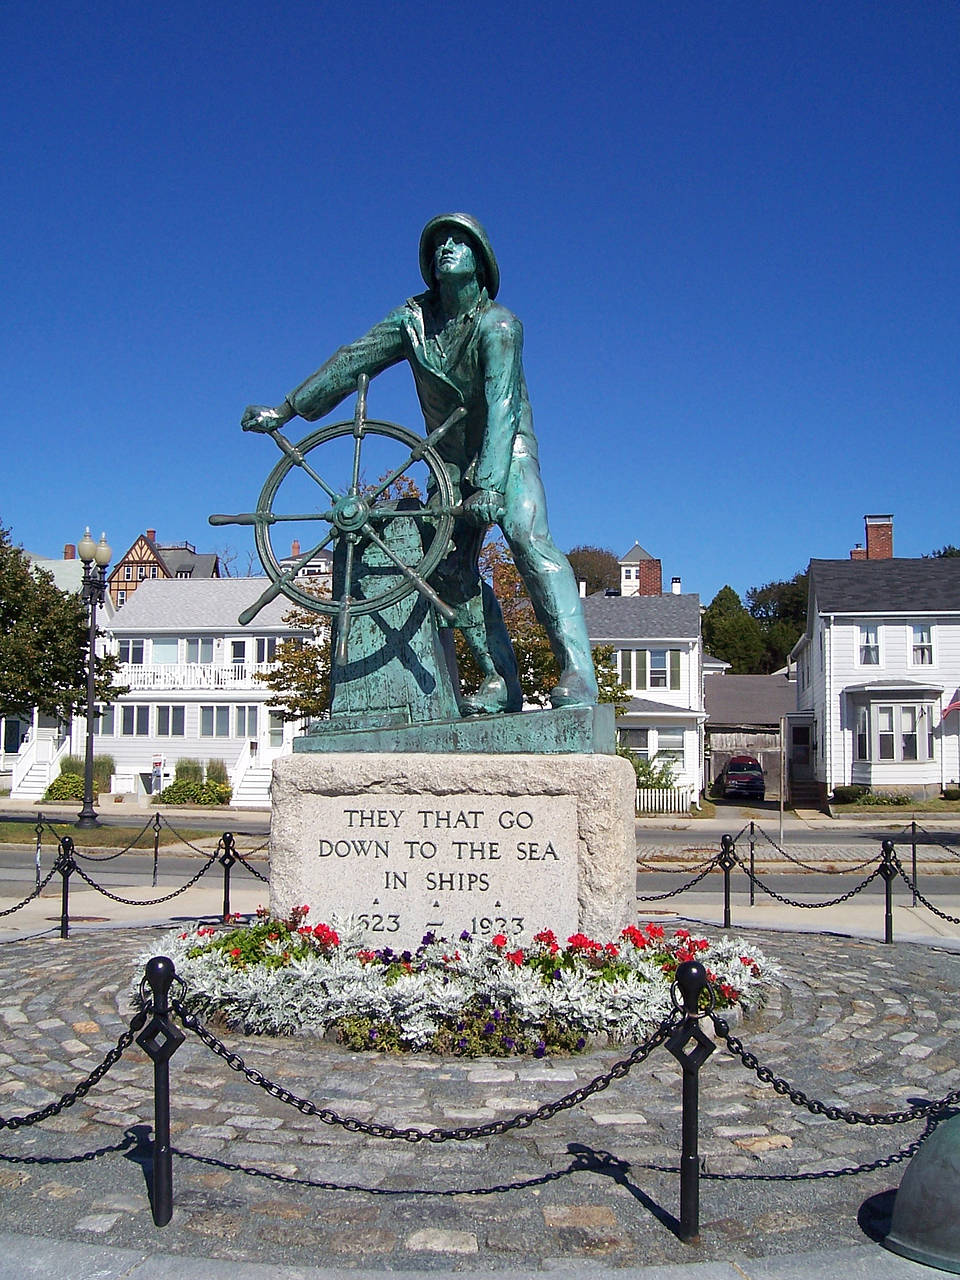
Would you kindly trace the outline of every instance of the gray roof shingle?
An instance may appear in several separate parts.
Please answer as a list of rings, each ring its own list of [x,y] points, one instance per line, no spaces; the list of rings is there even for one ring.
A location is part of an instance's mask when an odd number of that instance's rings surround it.
[[[589,636],[592,644],[621,640],[696,639],[700,633],[700,603],[698,594],[667,594],[644,596],[607,596],[600,591],[583,599],[584,612]]]
[[[282,596],[270,602],[245,629],[238,624],[238,615],[256,600],[271,583],[266,577],[251,578],[154,579],[143,582],[118,611],[111,625],[113,632],[155,632],[246,631],[253,634],[267,630],[292,630],[282,620],[295,605]]]
[[[797,709],[797,685],[795,681],[789,681],[782,675],[745,675],[715,674],[704,677],[704,700],[710,726],[777,726],[781,716]]]
[[[809,568],[811,600],[815,600],[820,613],[860,613],[960,611],[960,557],[931,557],[927,558],[894,558],[879,560],[811,560]]]

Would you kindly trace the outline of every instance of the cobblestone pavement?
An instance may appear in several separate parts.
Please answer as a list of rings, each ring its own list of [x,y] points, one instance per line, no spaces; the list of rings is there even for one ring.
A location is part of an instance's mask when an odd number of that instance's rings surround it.
[[[77,1105],[41,1125],[0,1133],[0,1231],[197,1256],[284,1264],[420,1271],[566,1269],[601,1261],[608,1266],[760,1257],[860,1245],[879,1224],[926,1123],[871,1128],[831,1122],[790,1105],[723,1051],[715,1052],[701,1073],[702,1244],[686,1246],[675,1237],[680,1110],[679,1069],[663,1048],[621,1082],[546,1123],[479,1142],[438,1144],[377,1141],[320,1124],[258,1091],[191,1035],[172,1060],[175,1215],[162,1232],[152,1225],[143,1172],[152,1120],[151,1065],[136,1047]],[[787,978],[763,1012],[747,1019],[736,1031],[762,1062],[818,1098],[863,1110],[899,1110],[916,1099],[939,1098],[960,1085],[959,956],[931,948],[743,930],[783,964]],[[114,1043],[130,1017],[129,992],[141,956],[161,950],[161,931],[84,933],[68,941],[36,939],[0,946],[0,1113],[9,1117],[44,1105],[82,1079]],[[501,1118],[558,1097],[607,1068],[623,1049],[545,1061],[443,1059],[352,1054],[332,1045],[228,1036],[224,1038],[254,1067],[293,1091],[345,1114],[420,1127],[460,1125]]]

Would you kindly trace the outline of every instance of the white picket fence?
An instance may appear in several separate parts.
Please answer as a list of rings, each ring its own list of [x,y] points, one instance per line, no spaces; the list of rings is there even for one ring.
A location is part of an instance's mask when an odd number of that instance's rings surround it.
[[[636,812],[641,813],[685,813],[689,812],[694,799],[692,787],[677,787],[675,788],[638,788],[636,794]]]

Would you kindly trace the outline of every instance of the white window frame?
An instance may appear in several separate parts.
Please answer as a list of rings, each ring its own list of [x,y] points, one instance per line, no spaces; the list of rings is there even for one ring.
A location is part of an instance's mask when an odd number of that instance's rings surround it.
[[[144,665],[145,651],[145,640],[141,638],[135,639],[119,639],[118,645],[119,662],[130,665]]]
[[[120,704],[121,715],[120,720],[119,736],[150,737],[150,704]]]
[[[858,666],[880,666],[880,628],[878,623],[861,623],[859,627],[858,650]]]
[[[913,624],[910,633],[910,666],[918,666],[929,667],[934,665],[934,627],[930,624]]]
[[[185,737],[185,704],[161,704],[156,707],[156,728],[155,732],[157,737]]]
[[[934,732],[934,713],[932,704],[921,702],[899,702],[889,701],[857,705],[853,736],[854,759],[858,762],[886,765],[890,764],[925,765],[937,760]],[[881,755],[881,739],[886,739],[887,754]],[[913,749],[916,754],[909,754],[909,738],[914,738]],[[864,749],[864,717],[866,725],[866,756],[862,754]],[[890,727],[881,729],[881,719]]]
[[[219,704],[221,705],[200,705],[200,737],[225,738],[230,738],[230,705]]]

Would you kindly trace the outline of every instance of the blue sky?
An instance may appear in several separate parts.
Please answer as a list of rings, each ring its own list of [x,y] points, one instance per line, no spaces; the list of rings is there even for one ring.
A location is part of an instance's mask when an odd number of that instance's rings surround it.
[[[415,254],[421,225],[436,212],[464,208],[486,224],[501,264],[501,298],[525,323],[525,362],[555,538],[564,549],[585,541],[623,553],[637,540],[707,602],[726,581],[739,590],[791,575],[812,556],[843,557],[862,536],[864,513],[893,512],[897,555],[918,555],[960,538],[955,492],[960,336],[960,7],[952,0],[723,0],[594,5],[417,3],[133,4],[8,0],[0,12],[2,228],[0,374],[6,413],[0,519],[29,550],[55,555],[89,523],[122,552],[145,527],[204,550],[251,547],[246,530],[209,528],[209,512],[250,510],[278,454],[270,441],[238,430],[247,402],[276,402],[334,351],[421,287]],[[370,412],[420,429],[409,373],[401,366],[373,385]]]

